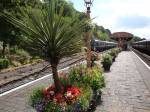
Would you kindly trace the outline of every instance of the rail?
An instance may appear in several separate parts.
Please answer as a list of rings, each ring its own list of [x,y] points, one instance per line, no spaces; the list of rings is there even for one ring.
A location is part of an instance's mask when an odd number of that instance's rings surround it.
[[[9,80],[8,81],[4,80],[4,82],[0,83],[0,94],[9,90],[17,87],[22,85],[26,83],[37,79],[44,76],[45,75],[51,72],[51,66],[49,65],[45,65],[44,67],[39,70],[32,71],[31,73],[25,73],[24,75],[20,75],[20,76]],[[84,60],[85,58],[83,54],[79,56],[74,56],[65,60],[61,61],[58,66],[58,68],[62,68],[73,65],[74,64]]]
[[[137,54],[142,60],[150,66],[150,56],[137,50],[133,48],[130,49]]]

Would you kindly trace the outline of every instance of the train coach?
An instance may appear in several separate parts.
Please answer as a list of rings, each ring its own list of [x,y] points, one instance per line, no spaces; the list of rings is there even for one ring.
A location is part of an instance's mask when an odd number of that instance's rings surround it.
[[[91,43],[91,47],[93,51],[100,52],[113,48],[117,47],[117,43],[113,42],[106,41],[102,41],[97,39],[92,39]]]
[[[139,50],[139,51],[147,54],[150,55],[150,40],[144,40],[142,41],[134,42],[132,45],[133,48]]]

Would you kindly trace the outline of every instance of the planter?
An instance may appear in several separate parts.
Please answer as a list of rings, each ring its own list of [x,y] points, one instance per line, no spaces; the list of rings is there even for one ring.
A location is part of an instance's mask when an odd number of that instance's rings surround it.
[[[50,111],[57,112],[94,112],[96,108],[97,105],[101,104],[101,91],[100,91],[104,86],[105,88],[104,76],[103,78],[102,72],[99,67],[94,67],[89,71],[91,72],[87,72],[88,69],[83,66],[82,66],[78,68],[72,68],[72,70],[70,70],[68,74],[69,74],[67,78],[65,73],[59,73],[59,79],[61,83],[61,92],[57,93],[55,91],[55,86],[53,85],[51,85],[45,88],[40,88],[35,91],[33,91],[33,93],[31,96],[31,103],[30,105],[38,112],[52,112]],[[82,71],[82,72],[80,71],[81,69]]]
[[[99,91],[96,91],[98,92],[95,92],[93,97],[90,102],[89,107],[85,110],[78,109],[74,112],[94,112],[95,111],[97,106],[101,104],[102,100],[101,99],[101,93],[103,92]]]
[[[101,93],[103,92],[100,91],[99,91],[95,92],[95,93],[92,100],[91,99],[89,107],[86,112],[94,112],[95,111],[97,106],[101,104],[102,100],[101,99]]]
[[[112,61],[115,62],[115,60],[116,56],[113,56]]]
[[[103,64],[103,67],[105,71],[110,71],[111,64]]]
[[[95,111],[97,106],[101,104],[102,100],[101,102],[101,93],[102,93],[100,90],[95,92],[93,90],[93,96],[89,102],[89,106],[85,109],[82,109],[82,105],[81,107],[80,103],[76,102],[70,106],[72,106],[72,107],[71,111],[76,112],[94,112]],[[45,108],[44,104],[45,106],[44,100],[40,100],[40,102],[35,105],[39,105],[34,108],[36,111],[37,112],[46,112],[44,111],[43,110],[43,108]],[[63,109],[63,107],[59,107],[62,108],[61,111],[58,111],[59,112],[70,112],[70,110]],[[49,109],[47,110],[45,111],[48,112],[52,111],[51,110],[51,109]],[[53,107],[57,106],[55,104],[54,103]],[[57,112],[57,111],[53,111],[56,112]]]
[[[103,67],[105,71],[109,71],[110,69],[110,67],[112,64],[113,57],[111,55],[107,54],[103,56],[103,58],[102,62],[101,62]]]

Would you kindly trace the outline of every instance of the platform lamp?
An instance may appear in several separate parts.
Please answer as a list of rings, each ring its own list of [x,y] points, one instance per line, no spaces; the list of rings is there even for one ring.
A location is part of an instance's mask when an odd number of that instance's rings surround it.
[[[91,54],[91,43],[90,45],[91,37],[91,32],[89,31],[87,31],[85,35],[85,42],[87,49],[87,67],[90,68],[92,67]],[[94,0],[84,0],[85,5],[87,9],[86,15],[88,20],[89,19],[90,20],[91,7],[93,3]]]

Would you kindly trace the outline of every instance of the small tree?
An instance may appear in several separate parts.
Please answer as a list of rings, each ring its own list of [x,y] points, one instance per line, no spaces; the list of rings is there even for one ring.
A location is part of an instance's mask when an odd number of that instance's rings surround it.
[[[82,27],[83,25],[81,21],[79,21],[74,17],[70,18],[66,18],[62,16],[63,12],[63,6],[60,10],[58,14],[55,8],[56,0],[50,0],[48,5],[44,9],[36,11],[32,10],[25,12],[21,9],[22,14],[26,21],[20,20],[12,16],[7,13],[0,13],[0,16],[5,17],[7,21],[11,23],[18,28],[24,32],[28,38],[26,39],[26,43],[27,47],[35,53],[41,55],[44,59],[49,61],[51,65],[52,69],[53,76],[54,82],[56,88],[56,92],[59,92],[61,89],[60,81],[58,76],[57,67],[61,58],[68,56],[72,56],[71,55],[80,51],[82,43],[81,37],[82,33]]]

